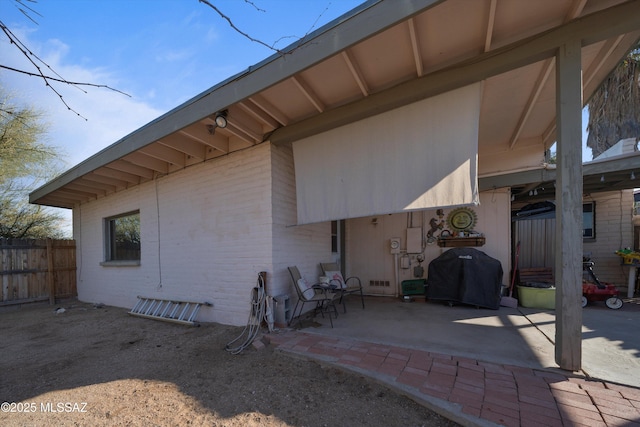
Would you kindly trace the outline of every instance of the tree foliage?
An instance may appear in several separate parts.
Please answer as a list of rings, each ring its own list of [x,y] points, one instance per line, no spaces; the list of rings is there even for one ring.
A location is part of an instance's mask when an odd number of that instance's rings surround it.
[[[12,103],[10,97],[0,90],[0,237],[13,238],[43,238],[47,237],[58,238],[64,234],[62,230],[62,216],[40,206],[29,204],[27,199],[29,191],[59,172],[59,154],[57,150],[41,141],[45,134],[46,126],[43,122],[41,114],[29,107],[21,107]]]
[[[617,143],[620,139],[640,137],[640,44],[621,62],[596,92],[588,103],[589,114],[587,147],[591,148],[593,157],[596,157]]]

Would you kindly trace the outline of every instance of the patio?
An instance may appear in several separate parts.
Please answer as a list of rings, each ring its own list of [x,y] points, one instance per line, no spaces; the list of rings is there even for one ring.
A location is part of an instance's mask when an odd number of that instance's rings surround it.
[[[569,372],[559,369],[554,359],[555,313],[551,310],[540,310],[521,307],[517,309],[502,307],[498,310],[483,309],[470,306],[425,302],[423,297],[416,297],[413,302],[402,302],[395,298],[377,297],[366,297],[366,309],[362,311],[354,298],[347,302],[347,313],[343,315],[341,307],[331,329],[328,319],[317,316],[314,322],[303,321],[304,332],[336,338],[355,339],[375,343],[386,344],[462,357],[467,357],[502,364],[549,370],[565,374]],[[582,374],[588,377],[636,387],[640,384],[640,335],[636,332],[640,318],[640,298],[626,299],[624,306],[618,310],[612,310],[605,307],[604,303],[593,303],[583,309],[582,365]]]

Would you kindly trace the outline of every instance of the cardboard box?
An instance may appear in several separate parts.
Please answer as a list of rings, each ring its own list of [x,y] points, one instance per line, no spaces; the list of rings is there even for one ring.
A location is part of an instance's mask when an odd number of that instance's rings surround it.
[[[555,287],[549,288],[541,288],[522,286],[517,286],[519,303],[524,307],[530,308],[551,309],[555,309]]]

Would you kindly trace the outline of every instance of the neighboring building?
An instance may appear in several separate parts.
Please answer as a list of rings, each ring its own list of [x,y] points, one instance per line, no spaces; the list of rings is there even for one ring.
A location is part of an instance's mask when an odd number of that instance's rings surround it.
[[[137,296],[209,301],[214,307],[203,307],[199,319],[240,326],[246,322],[251,291],[261,270],[267,272],[267,293],[294,297],[286,267],[295,264],[309,280],[318,277],[318,262],[340,259],[347,274],[361,276],[369,294],[395,295],[400,281],[413,277],[419,254],[424,256],[423,267],[445,249],[426,238],[433,218],[438,224],[456,207],[469,205],[477,216],[475,228],[487,241],[480,249],[500,261],[508,275],[511,255],[510,190],[524,173],[538,171],[547,148],[582,126],[572,118],[556,117],[556,96],[578,111],[600,83],[636,43],[640,26],[640,1],[533,1],[492,1],[370,1],[254,67],[215,86],[112,145],[31,194],[31,202],[73,209],[73,227],[78,249],[78,293],[81,300],[132,308]],[[561,81],[585,82],[580,91],[565,90],[566,84],[556,83],[556,74]],[[393,255],[388,241],[399,236],[401,253]]]
[[[583,253],[595,263],[594,270],[601,281],[613,283],[618,287],[623,295],[627,296],[629,266],[622,265],[621,259],[615,252],[621,249],[633,247],[638,239],[634,240],[634,189],[630,188],[611,191],[585,192],[583,200],[583,219],[584,223],[583,244]],[[524,217],[514,223],[514,239],[521,242],[521,250],[519,265],[524,268],[537,267],[555,268],[555,243],[556,227],[554,210]],[[636,139],[632,138],[622,140],[587,165],[593,166],[607,159],[636,159],[638,153]],[[595,175],[595,179],[601,181],[604,187],[608,180],[619,180],[622,175],[632,186],[635,179],[635,172],[624,172],[614,178],[610,175]]]

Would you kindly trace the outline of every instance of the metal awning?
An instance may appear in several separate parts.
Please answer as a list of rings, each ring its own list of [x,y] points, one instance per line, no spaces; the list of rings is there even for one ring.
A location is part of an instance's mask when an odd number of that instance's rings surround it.
[[[31,203],[68,208],[107,196],[206,161],[268,141],[283,144],[387,111],[476,82],[483,82],[478,147],[480,173],[484,159],[533,147],[542,153],[555,142],[555,55],[558,46],[570,39],[582,39],[583,94],[586,101],[608,74],[636,43],[640,35],[640,0],[554,0],[533,2],[529,0],[404,0],[389,1],[371,0],[248,70],[220,83],[118,141],[30,194]],[[229,125],[224,128],[212,128],[216,114],[225,111]]]

